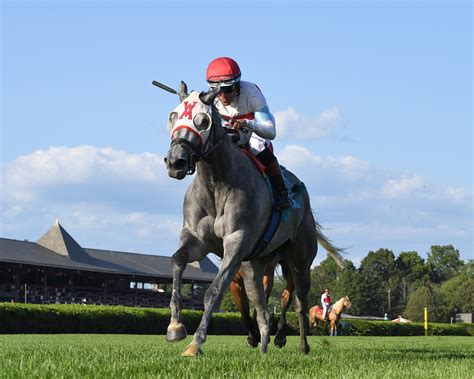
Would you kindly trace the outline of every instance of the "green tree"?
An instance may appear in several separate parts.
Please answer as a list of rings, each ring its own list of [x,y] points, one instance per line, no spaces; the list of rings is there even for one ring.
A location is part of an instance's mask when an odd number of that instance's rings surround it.
[[[321,295],[325,288],[330,287],[328,288],[332,289],[333,285],[337,278],[341,273],[341,269],[337,266],[333,259],[328,255],[326,259],[321,262],[320,265],[314,267],[311,272],[311,288],[308,297],[308,299],[310,306],[317,304],[320,304],[320,299]]]
[[[470,313],[474,313],[474,278],[470,277],[461,284],[455,293],[453,297],[453,302],[455,307],[459,312]]]
[[[395,305],[393,302],[397,297],[395,291],[398,287],[397,283],[398,279],[396,275],[395,258],[393,252],[387,249],[380,249],[375,252],[370,251],[367,256],[363,259],[359,270],[361,277],[361,284],[363,295],[361,306],[363,315],[382,316],[386,313],[391,313]]]
[[[449,317],[443,299],[443,297],[439,289],[434,286],[429,285],[420,287],[409,295],[408,302],[403,316],[415,322],[422,322],[424,319],[424,308],[428,307],[428,319],[432,322],[447,322]]]
[[[427,270],[424,260],[420,257],[416,251],[411,251],[407,252],[401,252],[394,262],[400,279],[401,294],[403,299],[407,299],[410,289],[414,289],[428,279]]]
[[[459,274],[448,280],[442,283],[440,289],[445,300],[447,310],[450,315],[454,316],[455,310],[458,312],[474,312],[474,261],[470,260],[463,267],[460,271]]]
[[[335,301],[344,296],[349,296],[353,307],[346,312],[352,315],[361,315],[361,307],[364,297],[362,290],[361,275],[350,260],[345,260],[345,268],[338,276],[332,285],[333,301]]]
[[[239,311],[239,310],[231,294],[229,286],[224,293],[221,303],[220,308],[222,311],[231,312],[235,312]]]
[[[456,249],[451,245],[440,246],[435,244],[428,253],[427,264],[431,281],[438,284],[451,278],[457,274],[464,264],[462,260],[460,260],[459,250]]]

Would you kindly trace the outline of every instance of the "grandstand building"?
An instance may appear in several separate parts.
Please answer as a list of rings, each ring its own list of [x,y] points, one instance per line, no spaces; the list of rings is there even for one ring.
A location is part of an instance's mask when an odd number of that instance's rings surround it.
[[[82,248],[60,224],[58,220],[36,243],[25,241],[0,238],[0,301],[46,304],[73,303],[115,305],[150,307],[168,307],[171,295],[172,267],[170,257],[105,250]],[[202,292],[213,280],[218,269],[206,256],[202,261],[188,264],[183,275],[183,283],[187,285],[187,296],[184,300],[184,306],[193,309],[202,309]]]

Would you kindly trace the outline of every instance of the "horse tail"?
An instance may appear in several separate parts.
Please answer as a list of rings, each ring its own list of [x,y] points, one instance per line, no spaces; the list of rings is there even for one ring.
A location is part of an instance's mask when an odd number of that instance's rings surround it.
[[[327,251],[338,266],[343,270],[345,266],[344,260],[341,254],[344,253],[344,250],[333,245],[329,239],[323,234],[322,230],[322,226],[315,220],[315,224],[317,235],[317,239],[319,244]]]

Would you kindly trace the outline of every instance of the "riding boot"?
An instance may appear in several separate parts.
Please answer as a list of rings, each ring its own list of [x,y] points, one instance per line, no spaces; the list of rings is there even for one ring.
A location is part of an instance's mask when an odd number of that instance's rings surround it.
[[[266,148],[256,156],[265,167],[265,172],[268,176],[273,187],[275,191],[276,199],[276,210],[281,211],[292,206],[292,203],[288,195],[288,189],[282,175],[281,169],[276,157],[274,156],[273,152]]]
[[[289,197],[289,192],[285,182],[282,175],[281,170],[280,173],[274,176],[269,177],[273,187],[275,188],[276,194],[276,210],[279,212],[292,206],[292,203]]]

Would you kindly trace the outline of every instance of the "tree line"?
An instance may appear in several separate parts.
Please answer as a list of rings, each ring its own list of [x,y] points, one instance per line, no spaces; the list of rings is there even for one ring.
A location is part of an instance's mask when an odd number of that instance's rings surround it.
[[[401,315],[413,321],[423,321],[423,307],[428,307],[430,320],[434,322],[449,322],[455,313],[474,312],[474,261],[462,262],[459,251],[451,245],[431,246],[425,261],[416,251],[401,252],[397,257],[391,250],[383,248],[376,251],[369,251],[357,269],[351,260],[345,260],[345,267],[342,271],[329,256],[311,270],[312,284],[308,298],[310,306],[320,303],[320,296],[326,287],[330,287],[333,303],[346,294],[351,299],[352,307],[347,313],[357,316],[373,316],[394,318]],[[285,286],[285,280],[276,274],[274,287],[269,302],[269,311],[278,310],[280,296]],[[227,290],[221,306],[222,310],[237,311],[236,307]]]

